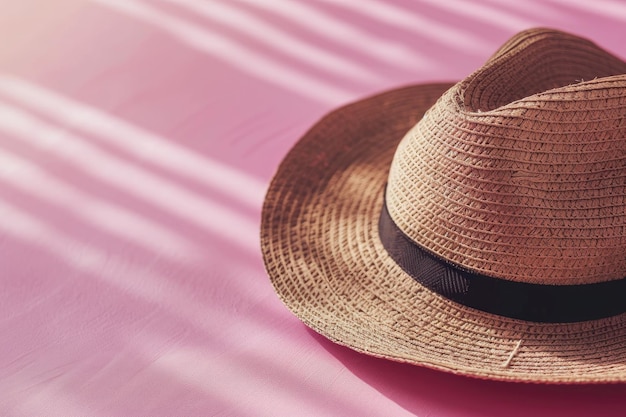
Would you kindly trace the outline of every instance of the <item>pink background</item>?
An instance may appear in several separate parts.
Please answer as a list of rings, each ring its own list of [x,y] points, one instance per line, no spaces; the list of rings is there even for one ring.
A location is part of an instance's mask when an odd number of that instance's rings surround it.
[[[0,416],[19,416],[397,416],[623,416],[626,403],[626,386],[541,386],[479,381],[367,357],[330,343],[305,328],[276,298],[263,269],[258,240],[260,209],[267,184],[284,154],[313,122],[337,106],[386,89],[411,83],[460,79],[479,66],[503,42],[520,29],[547,25],[585,35],[625,58],[626,3],[615,0],[477,1],[437,0],[0,0]]]

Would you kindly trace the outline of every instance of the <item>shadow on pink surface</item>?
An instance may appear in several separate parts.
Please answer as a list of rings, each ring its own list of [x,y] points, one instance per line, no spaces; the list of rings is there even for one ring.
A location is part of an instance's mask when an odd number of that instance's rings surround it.
[[[314,339],[351,371],[390,399],[415,415],[458,415],[482,417],[499,416],[587,416],[591,415],[616,416],[623,416],[623,403],[626,392],[626,384],[574,385],[552,385],[498,382],[453,375],[438,371],[368,356],[335,344],[311,330],[307,330]]]

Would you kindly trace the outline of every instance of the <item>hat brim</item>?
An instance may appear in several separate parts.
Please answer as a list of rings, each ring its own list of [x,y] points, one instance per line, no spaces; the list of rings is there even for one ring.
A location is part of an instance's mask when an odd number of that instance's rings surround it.
[[[305,134],[284,159],[270,185],[263,207],[261,233],[262,250],[267,271],[276,292],[289,309],[308,326],[332,341],[370,355],[484,379],[552,383],[598,383],[626,381],[626,315],[579,323],[557,324],[535,323],[505,318],[460,305],[428,290],[399,268],[384,250],[377,233],[383,194],[389,167],[397,145],[404,135],[452,84],[428,84],[397,89],[350,104],[327,115]]]

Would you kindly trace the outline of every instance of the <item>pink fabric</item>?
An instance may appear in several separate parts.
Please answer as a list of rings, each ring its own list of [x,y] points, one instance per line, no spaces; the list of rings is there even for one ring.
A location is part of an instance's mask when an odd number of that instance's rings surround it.
[[[444,0],[4,0],[0,1],[0,209],[0,416],[311,416],[315,415],[392,416],[554,416],[623,415],[625,386],[536,386],[481,381],[366,357],[330,343],[307,329],[278,301],[264,272],[257,240],[263,193],[277,164],[302,133],[323,114],[344,103],[389,88],[410,83],[460,79],[475,69],[505,40],[520,29],[547,25],[587,36],[625,58],[626,5],[616,0],[478,1]]]

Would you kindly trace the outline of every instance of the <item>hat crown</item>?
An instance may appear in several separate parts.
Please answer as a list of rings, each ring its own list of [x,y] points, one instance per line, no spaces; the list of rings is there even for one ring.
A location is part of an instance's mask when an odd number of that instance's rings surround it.
[[[515,281],[550,284],[581,284],[626,278],[626,91],[626,63],[586,40],[554,30],[536,29],[523,32],[509,41],[480,69],[445,93],[400,143],[391,166],[386,197],[390,215],[404,233],[427,250],[462,267],[491,276]]]

